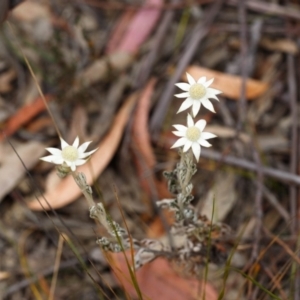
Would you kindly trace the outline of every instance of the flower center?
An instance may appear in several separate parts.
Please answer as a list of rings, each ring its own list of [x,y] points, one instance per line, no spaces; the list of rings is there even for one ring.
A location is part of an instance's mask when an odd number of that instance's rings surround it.
[[[78,158],[78,151],[75,147],[71,146],[69,146],[65,147],[62,151],[62,155],[63,159],[67,160],[68,161],[73,162],[77,160]]]
[[[201,133],[200,129],[195,126],[191,127],[189,127],[186,132],[186,138],[193,142],[195,142],[200,138],[201,134]]]
[[[199,100],[203,97],[204,97],[206,93],[206,89],[202,84],[196,83],[192,85],[189,90],[190,97],[195,100]]]

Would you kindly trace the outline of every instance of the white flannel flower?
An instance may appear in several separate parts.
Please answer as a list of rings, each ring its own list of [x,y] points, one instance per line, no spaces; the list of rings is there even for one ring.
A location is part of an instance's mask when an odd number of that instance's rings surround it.
[[[207,132],[203,132],[206,125],[206,121],[202,119],[198,121],[194,124],[194,121],[190,114],[188,114],[187,119],[187,127],[182,125],[172,125],[179,131],[172,131],[175,135],[180,137],[171,148],[174,148],[183,146],[183,152],[185,152],[192,148],[193,153],[197,161],[199,160],[201,149],[200,145],[205,147],[209,147],[212,145],[205,140],[216,137],[216,135]]]
[[[222,92],[213,88],[209,88],[215,78],[213,78],[207,81],[205,76],[200,78],[197,82],[195,80],[190,74],[186,73],[188,81],[188,83],[180,83],[174,84],[178,87],[186,92],[174,95],[179,98],[187,98],[182,104],[179,109],[177,113],[181,112],[187,109],[192,106],[193,117],[195,117],[200,110],[201,104],[210,111],[215,112],[212,104],[208,98],[212,98],[218,100],[217,95]]]
[[[61,138],[60,137],[61,143],[61,150],[56,148],[46,148],[52,155],[40,158],[41,160],[52,163],[60,165],[64,164],[71,168],[72,171],[75,171],[77,166],[83,165],[87,160],[86,158],[96,151],[97,149],[84,153],[88,147],[91,141],[83,143],[80,147],[79,144],[79,139],[77,136],[72,145],[70,145]]]

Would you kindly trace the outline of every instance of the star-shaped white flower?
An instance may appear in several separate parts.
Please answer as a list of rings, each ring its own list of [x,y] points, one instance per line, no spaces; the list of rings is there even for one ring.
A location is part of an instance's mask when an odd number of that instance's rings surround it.
[[[188,83],[180,83],[174,84],[178,87],[184,91],[184,93],[174,95],[179,98],[187,98],[182,104],[179,109],[177,113],[181,112],[187,109],[192,106],[193,117],[195,117],[200,110],[201,104],[210,111],[215,112],[212,104],[208,98],[212,98],[218,100],[217,95],[222,92],[213,88],[209,88],[215,78],[213,78],[207,81],[205,76],[196,81],[190,74],[186,73],[188,81]]]
[[[84,153],[88,147],[91,141],[83,143],[80,147],[79,144],[79,139],[77,136],[72,145],[70,145],[61,138],[60,137],[61,143],[61,150],[56,148],[46,148],[52,155],[40,158],[41,160],[60,165],[64,164],[71,168],[72,171],[75,171],[77,166],[83,165],[87,160],[87,157],[94,153],[97,149]]]
[[[206,121],[202,119],[198,121],[194,124],[194,121],[190,114],[188,114],[187,119],[187,127],[182,125],[172,125],[179,131],[172,131],[175,135],[180,137],[171,148],[174,148],[183,146],[183,152],[185,152],[192,148],[193,153],[197,161],[199,161],[201,149],[200,145],[205,147],[209,147],[212,145],[206,141],[208,139],[216,137],[216,135],[207,132],[203,132],[206,125]]]

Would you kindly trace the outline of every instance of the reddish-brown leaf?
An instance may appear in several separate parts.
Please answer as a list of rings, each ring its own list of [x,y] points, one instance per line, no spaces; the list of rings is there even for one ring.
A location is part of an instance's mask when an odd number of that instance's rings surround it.
[[[150,107],[151,99],[155,85],[156,81],[155,79],[151,79],[141,94],[134,117],[132,137],[134,147],[135,161],[137,168],[141,184],[143,188],[148,194],[153,196],[153,193],[151,193],[151,189],[155,188],[159,195],[159,197],[168,197],[169,193],[166,187],[166,183],[162,184],[156,179],[154,175],[153,168],[156,164],[156,160],[151,143],[151,139],[149,134],[148,123],[148,119]]]
[[[242,78],[239,76],[224,73],[204,68],[197,66],[189,66],[186,71],[187,72],[196,79],[201,78],[199,77],[205,76],[209,79],[214,78],[214,81],[211,87],[221,90],[223,95],[234,100],[239,100],[241,92]],[[248,78],[246,82],[246,97],[248,100],[252,100],[262,95],[270,87],[267,83],[252,79]]]
[[[0,133],[0,141],[1,141],[7,136],[9,136],[16,132],[19,128],[27,123],[38,114],[46,109],[43,99],[39,96],[33,103],[25,105],[11,117],[9,119],[6,123],[5,125],[5,129],[4,131]],[[45,96],[47,102],[48,101],[52,100],[52,97],[48,95]]]
[[[78,172],[83,172],[86,176],[88,184],[91,185],[96,176],[97,178],[108,164],[113,156],[122,137],[123,131],[126,125],[132,109],[136,100],[136,95],[132,94],[122,107],[115,118],[111,128],[108,133],[98,146],[98,150],[92,156],[89,163],[77,168]],[[33,210],[50,210],[49,204],[54,209],[60,208],[76,200],[80,196],[81,192],[74,181],[73,176],[68,176],[59,183],[56,188],[45,192],[43,197],[38,197],[39,201],[36,199],[28,202],[28,207]]]
[[[141,94],[136,110],[134,118],[133,127],[133,138],[134,144],[141,153],[142,153],[145,164],[150,168],[151,168],[155,165],[156,161],[151,144],[151,141],[149,133],[148,124],[148,116],[150,107],[151,99],[156,82],[156,79],[152,78],[147,85]]]
[[[154,6],[151,8],[141,8],[133,17],[125,32],[121,30],[120,25],[118,27],[110,42],[112,46],[108,49],[108,53],[119,52],[123,52],[127,53],[134,54],[138,51],[141,45],[148,37],[157,24],[157,22],[161,14],[161,10],[160,8],[163,4],[163,0],[146,0],[144,6]],[[125,15],[123,15],[121,21],[118,23],[124,26],[124,19],[128,20],[128,12],[125,12]],[[119,43],[116,46],[116,37],[120,37],[120,32],[123,32],[123,36]]]
[[[148,121],[151,99],[155,86],[156,81],[155,79],[151,79],[142,92],[134,116],[132,136],[134,151],[133,150],[135,164],[136,166],[140,183],[144,191],[151,197],[157,194],[159,198],[164,198],[171,197],[165,182],[161,182],[156,178],[155,178],[153,169],[156,163],[156,160],[151,143],[148,127]],[[156,237],[163,235],[165,230],[160,218],[158,216],[149,227],[147,236]],[[166,221],[171,224],[172,216],[173,214],[165,214]],[[154,187],[155,191],[152,191]]]
[[[117,24],[114,29],[107,46],[106,51],[107,54],[110,54],[116,51],[122,40],[124,35],[126,32],[127,28],[135,14],[135,11],[131,10],[126,10],[121,16],[119,19]]]
[[[144,266],[136,272],[136,278],[144,299],[164,299],[181,300],[183,299],[188,300],[205,299],[214,300],[218,298],[218,296],[215,290],[209,282],[205,283],[202,281],[194,279],[188,279],[181,277],[176,273],[165,259],[161,258],[157,258],[156,260]],[[137,297],[136,289],[132,283],[131,280],[123,252],[111,255],[114,261],[113,267],[115,275],[122,286],[131,297]],[[131,263],[131,253],[126,251],[127,258]],[[205,297],[201,297],[205,290]]]

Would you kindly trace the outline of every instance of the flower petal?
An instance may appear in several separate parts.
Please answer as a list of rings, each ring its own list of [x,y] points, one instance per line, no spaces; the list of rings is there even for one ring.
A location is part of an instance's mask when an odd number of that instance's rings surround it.
[[[197,143],[193,143],[192,146],[192,150],[197,161],[199,161],[201,149],[200,145]]]
[[[82,145],[78,147],[78,152],[81,153],[85,152],[85,151],[88,147],[91,142],[92,141],[89,141],[82,144]]]
[[[182,104],[177,112],[178,113],[179,113],[187,109],[191,106],[193,105],[193,100],[192,100],[189,98],[187,98]]]
[[[179,124],[174,125],[172,126],[176,128],[176,130],[180,131],[185,132],[186,132],[187,128],[186,126]]]
[[[183,148],[183,152],[185,152],[189,150],[193,143],[192,141],[186,140],[186,143],[185,143]]]
[[[198,120],[195,125],[196,127],[200,129],[201,133],[203,131],[205,127],[207,122],[203,119],[199,120]]]
[[[198,113],[200,109],[201,105],[201,101],[195,101],[194,100],[192,109],[193,113],[193,115],[195,118]]]
[[[63,152],[59,149],[50,147],[45,149],[53,155],[57,156],[61,156],[61,152]]]
[[[83,159],[78,159],[75,161],[75,165],[78,166],[82,165],[88,161]]]
[[[211,88],[207,88],[206,98],[207,96],[207,98],[211,98],[215,99],[219,101],[218,97],[215,95],[222,93],[219,91]]]
[[[200,77],[197,82],[198,83],[200,83],[204,85],[204,84],[206,81],[206,77],[204,76],[202,77]]]
[[[190,114],[187,114],[187,126],[189,127],[193,127],[194,126],[194,122],[193,119]]]
[[[72,162],[65,160],[64,159],[64,163],[67,164],[68,167],[71,167],[73,163],[74,162]]]
[[[209,100],[207,99],[203,99],[202,102],[203,106],[209,110],[215,113],[214,107],[213,106]]]
[[[180,147],[184,145],[185,145],[185,144],[187,140],[185,137],[181,137],[183,138],[178,139],[171,148],[171,149],[174,148]]]
[[[85,158],[89,156],[95,152],[98,148],[91,151],[85,153],[85,151],[91,142],[86,142],[79,146],[79,139],[77,135],[71,147],[63,138],[60,137],[61,144],[62,150],[55,148],[46,148],[52,155],[47,156],[40,158],[41,160],[56,164],[65,165],[66,165],[71,168],[72,172],[76,170],[76,165],[81,165],[85,163],[87,161],[83,158]],[[75,148],[78,153],[78,159],[74,160],[73,160],[72,156],[70,161],[70,159],[65,159],[62,155],[63,149],[67,147]]]
[[[179,131],[172,131],[173,134],[179,137],[184,137],[185,136],[185,132]]]
[[[79,145],[79,137],[77,136],[74,141],[72,146],[76,148],[77,149]]]
[[[61,148],[63,149],[68,146],[70,145],[65,141],[65,140],[60,137],[61,144]]]
[[[181,89],[187,92],[189,91],[190,87],[191,86],[187,83],[176,83],[175,85]]]
[[[187,79],[190,85],[197,83],[196,82],[194,78],[188,73],[186,73]]]
[[[182,93],[173,95],[178,98],[185,98],[189,97],[189,93],[187,92]]]
[[[64,160],[62,159],[64,158],[60,158],[53,155],[49,155],[51,156],[48,156],[40,158],[41,160],[51,163],[58,164],[62,164]]]
[[[217,137],[216,135],[208,132],[202,132],[201,137],[202,138],[206,140],[209,139]]]
[[[204,139],[200,139],[199,142],[200,145],[204,147],[211,147],[212,145],[205,140]]]
[[[212,88],[208,88],[206,89],[210,92],[212,92],[217,95],[222,93],[223,92],[217,89]]]
[[[203,84],[206,88],[210,86],[214,80],[214,78],[211,79],[204,83]]]
[[[80,159],[85,158],[89,156],[94,153],[94,152],[98,150],[98,149],[99,148],[95,149],[89,152],[83,153],[79,153],[78,159],[79,158]]]

